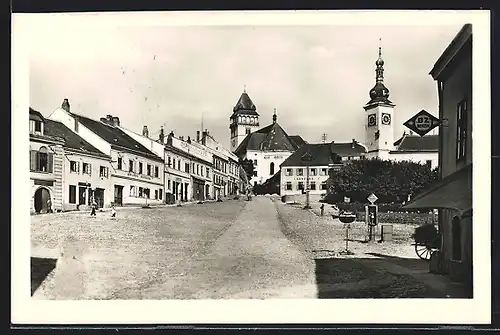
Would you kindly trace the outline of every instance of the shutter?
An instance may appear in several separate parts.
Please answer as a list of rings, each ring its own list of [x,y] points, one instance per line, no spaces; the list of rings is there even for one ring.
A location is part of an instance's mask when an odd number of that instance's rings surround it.
[[[52,173],[53,171],[53,162],[54,156],[53,158],[53,153],[48,153],[47,156],[47,172]]]
[[[30,169],[31,171],[35,171],[37,170],[37,166],[38,156],[37,151],[33,150],[30,150]]]

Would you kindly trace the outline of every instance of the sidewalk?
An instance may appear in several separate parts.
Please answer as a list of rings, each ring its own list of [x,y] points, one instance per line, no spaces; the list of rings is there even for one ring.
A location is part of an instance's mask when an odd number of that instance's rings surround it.
[[[429,263],[418,258],[415,252],[410,235],[413,227],[402,225],[394,225],[394,232],[393,241],[379,243],[375,241],[364,243],[367,231],[365,222],[355,222],[350,225],[348,248],[353,254],[347,255],[342,254],[346,247],[345,225],[338,220],[326,215],[322,217],[310,210],[304,210],[300,207],[292,205],[286,205],[277,200],[275,204],[282,222],[290,237],[302,246],[303,250],[316,260],[329,260],[328,266],[336,266],[343,260],[349,260],[354,261],[367,269],[378,271],[384,271],[388,277],[395,276],[411,278],[415,281],[422,284],[442,297],[467,298],[468,296],[464,287],[458,283],[454,283],[446,276],[429,273]]]

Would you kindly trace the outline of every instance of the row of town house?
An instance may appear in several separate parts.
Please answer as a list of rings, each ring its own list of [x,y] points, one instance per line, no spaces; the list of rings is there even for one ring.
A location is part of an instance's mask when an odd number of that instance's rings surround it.
[[[215,200],[221,198],[233,196],[243,189],[238,158],[213,139],[207,130],[197,133],[197,139],[192,142],[190,138],[176,137],[172,132],[166,137],[162,128],[157,139],[151,139],[146,125],[141,136],[121,126],[119,118],[108,115],[96,121],[71,111],[68,99],[64,99],[62,105],[46,118],[39,112],[30,108],[30,176],[32,188],[31,205],[31,213],[43,213],[49,210],[60,211],[88,209],[94,200],[101,207],[135,205],[153,205],[191,201]]]

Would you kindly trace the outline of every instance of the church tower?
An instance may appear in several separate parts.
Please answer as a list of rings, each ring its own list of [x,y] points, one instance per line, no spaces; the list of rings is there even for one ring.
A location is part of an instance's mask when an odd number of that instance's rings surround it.
[[[379,54],[376,63],[376,81],[375,86],[369,91],[370,101],[364,107],[366,113],[365,122],[365,144],[368,151],[367,158],[378,157],[382,159],[388,159],[390,155],[390,151],[394,149],[394,138],[393,115],[395,104],[389,100],[389,91],[384,84],[384,61],[382,57],[381,47],[379,47]]]
[[[230,117],[230,125],[229,127],[231,132],[230,139],[230,148],[233,153],[247,135],[259,129],[259,115],[256,110],[256,108],[245,89],[233,109],[233,113]]]

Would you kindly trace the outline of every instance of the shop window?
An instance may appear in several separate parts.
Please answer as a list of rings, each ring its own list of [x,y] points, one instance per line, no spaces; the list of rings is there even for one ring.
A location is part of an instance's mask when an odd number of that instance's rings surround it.
[[[321,190],[327,190],[327,183],[326,182],[322,182],[321,185]]]
[[[297,190],[304,190],[304,182],[298,182]]]
[[[316,184],[313,180],[311,183],[310,181],[310,190],[316,190]]]
[[[290,182],[286,182],[286,190],[291,191],[292,189],[292,183]]]

